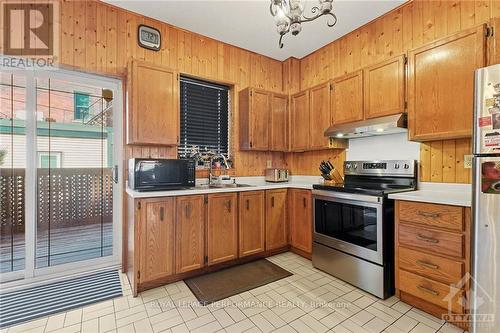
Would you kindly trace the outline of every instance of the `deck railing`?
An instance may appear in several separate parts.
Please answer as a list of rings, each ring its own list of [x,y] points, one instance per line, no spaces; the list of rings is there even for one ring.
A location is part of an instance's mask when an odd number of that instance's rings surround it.
[[[61,228],[101,223],[110,223],[112,218],[113,200],[113,187],[112,172],[110,168],[53,168],[49,169],[38,169],[37,174],[37,231],[43,231],[53,227]],[[25,220],[25,169],[12,169],[0,168],[0,235],[4,236],[8,234],[24,232]]]

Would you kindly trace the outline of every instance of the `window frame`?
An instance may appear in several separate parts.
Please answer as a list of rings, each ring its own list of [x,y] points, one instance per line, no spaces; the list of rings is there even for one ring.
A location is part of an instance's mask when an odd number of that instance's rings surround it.
[[[230,160],[233,154],[233,144],[232,146],[233,130],[232,126],[233,118],[233,113],[232,115],[234,96],[233,98],[234,90],[234,83],[221,81],[212,80],[202,77],[193,76],[188,74],[183,73],[179,73],[179,133],[183,132],[182,131],[181,124],[182,112],[181,107],[182,103],[181,84],[183,78],[190,80],[197,81],[201,84],[206,83],[206,85],[223,86],[227,87],[227,153],[223,155]],[[178,148],[177,158],[186,158],[186,156],[181,154]],[[179,137],[179,147],[183,146],[181,142],[182,142]]]
[[[49,168],[62,168],[62,152],[39,151],[38,152],[37,150],[38,162],[38,168],[43,168],[42,165],[42,157],[48,157],[49,159]],[[56,166],[54,167],[50,165],[51,161],[50,162],[51,157],[55,157],[56,159]]]
[[[78,91],[74,91],[73,94],[73,106],[74,110],[73,115],[73,120],[78,121],[84,121],[86,116],[89,114],[89,109],[91,104],[90,101],[91,96],[89,93]],[[87,107],[87,114],[81,113],[83,112],[78,112],[78,116],[77,117],[77,112],[78,108],[77,101],[78,96],[86,96],[88,99],[86,109]]]

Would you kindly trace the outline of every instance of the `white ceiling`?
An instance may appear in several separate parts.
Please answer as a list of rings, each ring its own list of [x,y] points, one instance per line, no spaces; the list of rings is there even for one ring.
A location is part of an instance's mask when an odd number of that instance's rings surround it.
[[[279,50],[278,43],[279,37],[272,17],[269,11],[269,0],[164,0],[103,0],[109,3],[159,20],[242,48],[280,60],[284,60],[292,56],[297,58],[301,58],[342,36],[393,9],[407,0],[334,0],[334,12],[337,16],[338,22],[332,29],[327,26],[327,18],[323,17],[311,22],[303,24],[301,33],[297,36],[287,34],[284,38],[284,47]],[[319,2],[306,0],[304,13],[310,14],[310,9]]]

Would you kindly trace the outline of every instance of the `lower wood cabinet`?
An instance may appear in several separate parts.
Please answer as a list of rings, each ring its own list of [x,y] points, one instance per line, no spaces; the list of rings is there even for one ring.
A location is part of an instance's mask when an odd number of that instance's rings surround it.
[[[223,193],[219,194],[208,194],[207,232],[206,236],[207,248],[207,264],[212,265],[238,258],[238,218],[237,193]]]
[[[403,201],[396,201],[396,249],[395,254],[396,294],[402,301],[440,318],[444,314],[448,314],[449,309],[456,314],[463,314],[468,311],[460,301],[463,295],[469,294],[470,285],[467,277],[471,268],[470,229],[471,223],[470,208],[454,206]],[[460,322],[454,322],[463,329],[468,328],[466,323]]]
[[[139,259],[139,263],[140,270],[138,274],[138,280],[142,283],[154,280],[174,273],[174,258],[175,222],[175,198],[162,198],[160,199],[154,199],[142,200],[140,208],[140,218],[137,239],[140,254]]]
[[[284,247],[288,245],[287,209],[287,189],[278,189],[276,190],[270,190],[266,191],[266,250],[271,250]]]
[[[175,252],[176,262],[176,273],[183,273],[204,267],[205,253],[205,233],[204,235],[206,210],[204,195],[194,195],[192,196],[181,196],[176,198],[176,248]]]
[[[291,246],[308,254],[311,254],[312,250],[312,198],[310,190],[292,189],[289,192],[289,208],[290,232],[291,236],[290,238]]]
[[[251,191],[249,192],[240,192],[239,197],[239,256],[242,257],[265,251],[265,198],[264,191]]]

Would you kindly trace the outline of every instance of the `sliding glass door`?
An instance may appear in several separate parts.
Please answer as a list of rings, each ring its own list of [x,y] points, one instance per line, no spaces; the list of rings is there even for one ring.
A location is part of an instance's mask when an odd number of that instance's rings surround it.
[[[0,152],[3,156],[0,170],[1,202],[1,259],[2,281],[8,280],[78,272],[119,264],[121,251],[121,181],[117,176],[120,170],[121,124],[122,102],[121,81],[69,71],[53,70],[27,73],[2,73],[2,108],[0,116],[1,131]]]

